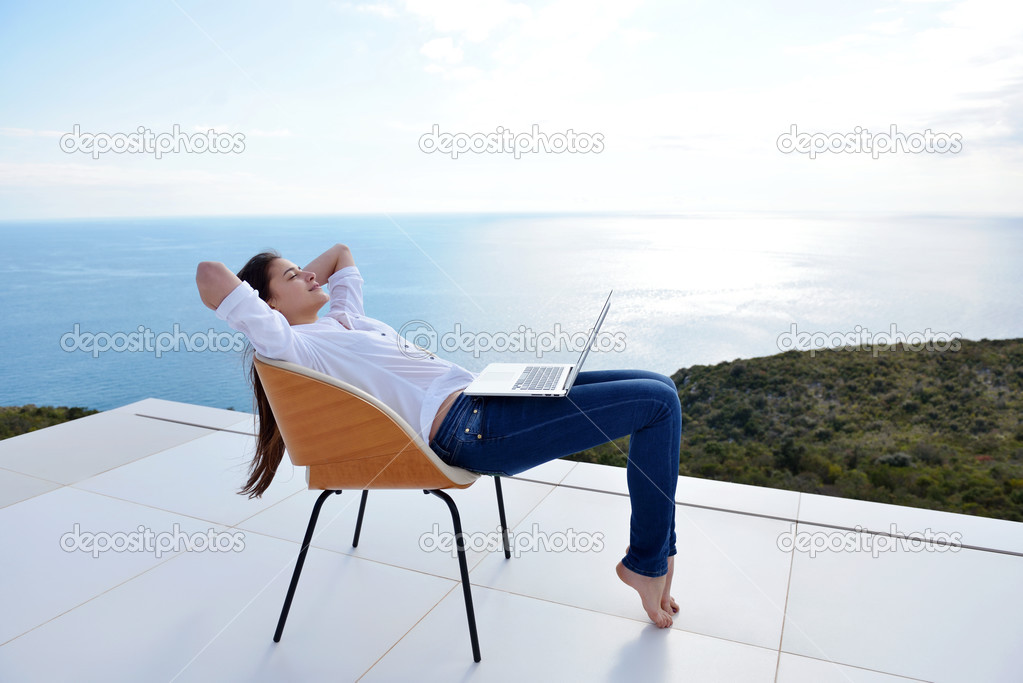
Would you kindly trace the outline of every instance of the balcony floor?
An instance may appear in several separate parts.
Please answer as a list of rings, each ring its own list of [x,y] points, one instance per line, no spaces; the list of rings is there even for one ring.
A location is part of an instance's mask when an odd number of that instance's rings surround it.
[[[149,399],[0,442],[0,535],[4,550],[0,588],[0,681],[44,681],[519,680],[676,680],[768,683],[890,683],[910,681],[1023,681],[1023,524],[1019,523],[681,477],[676,502],[678,548],[673,593],[681,608],[673,627],[662,631],[649,622],[634,592],[619,582],[613,570],[628,542],[629,502],[623,469],[558,460],[501,481],[516,553],[511,560],[481,544],[499,528],[493,485],[487,476],[468,489],[452,491],[465,529],[479,544],[467,554],[483,661],[472,660],[457,562],[449,552],[422,549],[424,534],[450,532],[450,515],[442,501],[417,491],[375,491],[370,494],[359,548],[351,545],[359,498],[357,491],[330,497],[325,504],[281,643],[271,639],[316,492],[306,490],[303,470],[286,463],[262,500],[236,496],[253,445],[251,414]],[[88,534],[205,540],[210,529],[234,539],[231,548],[167,552],[73,549]],[[589,534],[593,547],[570,552],[524,546],[541,535],[555,545],[569,533]],[[925,533],[956,534],[963,547],[956,550],[889,537]],[[808,542],[833,546],[815,553],[784,543],[793,531]],[[896,547],[872,553],[863,542],[867,538]]]

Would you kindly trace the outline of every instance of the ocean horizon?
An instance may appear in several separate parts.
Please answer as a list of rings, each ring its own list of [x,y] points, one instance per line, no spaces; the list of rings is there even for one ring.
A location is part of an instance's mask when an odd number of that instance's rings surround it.
[[[825,342],[903,335],[907,340],[1023,338],[1023,217],[818,214],[627,215],[606,214],[442,214],[84,219],[0,222],[0,231],[9,256],[0,266],[0,291],[4,322],[0,337],[0,405],[66,405],[105,410],[150,397],[251,412],[252,398],[237,334],[201,303],[194,281],[196,265],[203,260],[221,261],[236,272],[251,255],[270,247],[302,266],[336,242],[348,244],[363,275],[366,312],[440,355],[475,372],[491,361],[573,362],[610,288],[615,291],[598,347],[589,356],[584,369],[643,368],[670,375],[683,367],[780,353],[794,340]],[[493,350],[503,344],[528,343],[531,336],[546,353]],[[102,349],[101,337],[123,348]]]

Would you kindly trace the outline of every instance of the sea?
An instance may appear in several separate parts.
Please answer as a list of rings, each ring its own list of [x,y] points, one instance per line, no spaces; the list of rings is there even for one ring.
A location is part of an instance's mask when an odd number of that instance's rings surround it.
[[[584,369],[642,368],[670,375],[683,368],[815,347],[902,341],[919,346],[963,339],[1023,338],[1023,217],[860,214],[771,214],[671,215],[585,214],[403,214],[0,221],[0,405],[82,406],[104,411],[149,397],[253,412],[243,338],[202,304],[194,281],[197,263],[220,260],[235,272],[255,253],[271,248],[302,266],[336,243],[348,244],[364,279],[365,313],[387,323],[421,347],[476,372],[490,362],[575,362],[610,290],[611,307]]]

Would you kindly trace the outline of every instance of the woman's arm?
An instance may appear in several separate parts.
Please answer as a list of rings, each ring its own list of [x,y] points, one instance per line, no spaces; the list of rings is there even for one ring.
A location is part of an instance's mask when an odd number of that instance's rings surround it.
[[[203,303],[209,308],[216,310],[224,299],[239,285],[242,281],[221,262],[204,261],[198,265],[196,275],[196,283]]]
[[[342,268],[355,265],[351,252],[346,245],[338,243],[316,258],[303,269],[315,273],[316,281],[321,285],[325,285],[329,277]]]

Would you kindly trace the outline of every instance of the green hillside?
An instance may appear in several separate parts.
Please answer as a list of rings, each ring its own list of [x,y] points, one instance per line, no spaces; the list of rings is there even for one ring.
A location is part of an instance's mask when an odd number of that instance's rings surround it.
[[[673,374],[683,408],[681,475],[1023,521],[1023,340],[962,341],[958,350],[916,350],[899,346],[882,349],[791,351],[768,357],[685,368]],[[624,466],[628,437],[578,454],[568,459]]]
[[[98,412],[100,411],[76,407],[61,407],[44,406],[38,407],[33,404],[22,406],[0,406],[0,440],[25,433]]]

